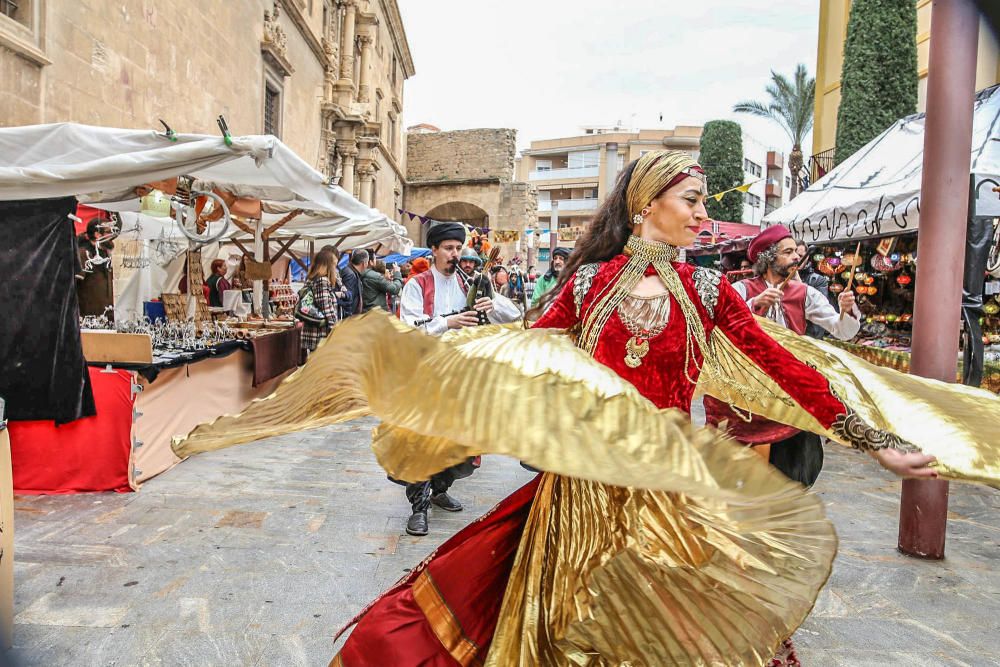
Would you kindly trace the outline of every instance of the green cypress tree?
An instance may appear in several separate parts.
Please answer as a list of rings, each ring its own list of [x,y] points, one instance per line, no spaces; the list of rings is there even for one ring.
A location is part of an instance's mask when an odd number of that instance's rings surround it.
[[[849,19],[841,80],[841,99],[838,111],[835,161],[839,163],[857,151],[900,118],[916,112],[918,83],[916,37],[917,13],[915,0],[854,0]]]
[[[744,183],[742,133],[741,126],[736,122],[725,120],[708,121],[704,126],[700,141],[700,162],[705,169],[708,182],[709,193],[713,194],[739,186]],[[730,222],[743,222],[743,192],[729,192],[718,203],[713,197],[706,200],[706,208],[710,217],[715,220]]]

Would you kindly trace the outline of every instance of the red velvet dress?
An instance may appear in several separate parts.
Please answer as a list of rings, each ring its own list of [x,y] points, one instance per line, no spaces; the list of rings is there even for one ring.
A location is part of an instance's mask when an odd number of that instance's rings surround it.
[[[427,667],[481,664],[486,658],[510,572],[537,485],[537,478],[502,501],[499,505],[446,542],[438,551],[359,615],[355,629],[331,664],[349,667],[394,665]],[[826,428],[848,410],[829,390],[828,382],[820,373],[800,362],[760,329],[742,298],[724,279],[716,281],[717,294],[700,295],[694,276],[696,267],[676,262],[675,267],[702,320],[707,336],[718,325],[729,339]],[[624,361],[627,340],[632,336],[616,312],[601,331],[594,357],[638,388],[641,393],[659,408],[689,409],[702,359],[697,352],[684,373],[686,332],[683,312],[672,296],[666,329],[650,340],[649,350],[638,368],[629,368]],[[569,329],[577,325],[628,259],[623,254],[600,266],[577,312],[573,279],[569,282],[535,328]],[[656,274],[650,266],[646,275]]]

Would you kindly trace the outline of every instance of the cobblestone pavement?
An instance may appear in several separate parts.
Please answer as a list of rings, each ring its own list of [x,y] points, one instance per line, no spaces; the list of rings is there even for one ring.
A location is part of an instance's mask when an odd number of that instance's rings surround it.
[[[368,448],[369,419],[340,426],[277,438],[193,458],[144,485],[139,493],[17,498],[16,510],[14,657],[23,665],[325,665],[334,652],[333,633],[442,541],[531,477],[513,461],[487,456],[482,469],[453,488],[468,510],[457,514],[433,513],[429,537],[413,538],[402,532],[408,509],[401,488],[386,481]],[[947,561],[927,562],[902,557],[895,549],[898,483],[855,452],[828,449],[827,466],[817,486],[841,535],[841,546],[834,572],[813,613],[796,635],[801,658],[808,667],[835,665],[1000,665],[1000,576],[993,571],[1000,562],[1000,493],[967,485],[953,485]]]

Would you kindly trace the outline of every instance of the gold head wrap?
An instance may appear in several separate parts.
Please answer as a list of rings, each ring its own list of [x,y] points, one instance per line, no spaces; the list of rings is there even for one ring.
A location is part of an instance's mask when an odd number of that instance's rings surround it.
[[[704,180],[704,173],[693,168],[699,165],[689,153],[677,150],[651,151],[640,157],[633,172],[627,189],[626,196],[630,217],[638,213],[646,206],[679,175],[683,173]]]

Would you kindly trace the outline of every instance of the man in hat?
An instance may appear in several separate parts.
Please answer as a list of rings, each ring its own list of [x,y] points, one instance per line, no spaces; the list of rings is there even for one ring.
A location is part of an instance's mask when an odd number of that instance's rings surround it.
[[[531,299],[531,307],[537,306],[543,295],[554,287],[570,253],[569,249],[563,248],[556,248],[553,252],[549,270],[540,278],[536,281]]]
[[[819,326],[840,340],[847,340],[854,337],[860,328],[860,313],[856,310],[854,293],[849,291],[842,292],[838,298],[840,309],[849,313],[844,318],[831,306],[827,298],[815,288],[802,281],[795,280],[785,281],[804,259],[788,229],[778,224],[763,231],[749,245],[747,255],[755,277],[738,282],[734,286],[747,302],[755,314],[767,317],[803,336],[809,323]]]
[[[466,239],[466,229],[461,223],[443,222],[431,227],[427,235],[427,243],[431,250],[433,259],[430,270],[415,276],[403,286],[401,301],[401,318],[410,325],[420,327],[429,335],[440,335],[451,329],[475,326],[479,323],[477,312],[466,312],[468,287],[457,271],[460,260],[471,261],[462,255]],[[470,460],[436,474],[429,480],[406,485],[406,494],[413,510],[405,530],[412,535],[420,536],[428,534],[428,511],[432,504],[446,511],[457,512],[463,509],[462,504],[447,493],[454,480],[469,476],[478,465],[477,461]],[[475,311],[486,312],[490,323],[514,322],[521,317],[520,312],[510,300],[500,295],[479,298],[475,303]]]
[[[860,312],[856,309],[854,294],[848,290],[839,295],[839,306],[847,314],[842,318],[825,296],[813,287],[799,280],[786,280],[795,271],[803,259],[789,230],[777,224],[764,230],[750,244],[746,253],[755,277],[737,282],[733,286],[754,313],[771,320],[803,336],[809,323],[815,324],[840,340],[852,339],[860,329]],[[718,425],[726,422],[730,434],[738,441],[754,446],[755,450],[790,477],[808,485],[815,481],[822,465],[822,448],[817,436],[801,432],[794,428],[755,416],[749,423],[732,412],[726,404],[710,397],[705,398],[707,423]]]
[[[469,246],[465,246],[462,251],[459,260],[459,268],[463,271],[466,276],[471,276],[482,267],[483,263],[481,258],[475,250]]]

